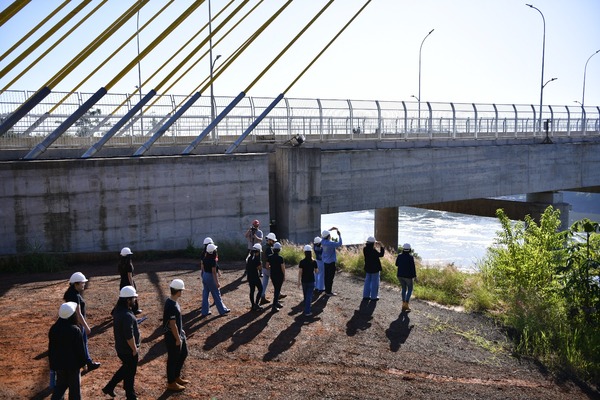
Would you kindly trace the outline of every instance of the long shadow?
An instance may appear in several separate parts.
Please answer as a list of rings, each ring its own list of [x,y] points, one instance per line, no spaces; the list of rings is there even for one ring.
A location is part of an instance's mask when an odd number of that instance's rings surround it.
[[[52,393],[52,389],[48,387],[33,395],[31,398],[31,400],[42,400],[50,398],[50,397]]]
[[[280,354],[291,348],[296,343],[296,338],[299,334],[303,325],[308,320],[302,315],[295,318],[293,323],[286,329],[280,332],[280,333],[268,347],[268,352],[263,357],[263,361],[270,361],[276,358]]]
[[[407,313],[403,311],[396,320],[391,323],[389,327],[386,331],[386,335],[390,341],[390,350],[393,352],[397,352],[400,348],[403,343],[407,340],[414,325],[410,326],[410,319]]]
[[[354,313],[351,319],[347,322],[346,327],[346,334],[349,336],[354,336],[359,330],[363,331],[369,329],[372,325],[371,321],[373,318],[373,313],[376,307],[377,302],[373,301],[369,301],[368,299],[363,299],[360,304],[358,309]]]
[[[113,325],[113,321],[112,317],[106,317],[100,324],[94,325],[91,329],[90,338],[96,335],[102,334],[103,333],[107,331]]]
[[[251,324],[244,328],[239,329],[231,338],[232,343],[227,349],[228,352],[232,352],[236,351],[239,347],[250,342],[254,339],[267,327],[269,322],[273,315],[273,313],[269,312],[264,312],[263,317],[252,322]],[[256,316],[261,315],[256,313],[255,313]]]
[[[208,337],[206,339],[203,349],[207,351],[212,349],[221,343],[233,337],[237,331],[257,318],[260,314],[256,312],[249,312],[230,320],[224,324],[216,331]]]
[[[237,289],[244,283],[242,275],[231,282],[224,286],[220,288],[221,295],[224,295]]]

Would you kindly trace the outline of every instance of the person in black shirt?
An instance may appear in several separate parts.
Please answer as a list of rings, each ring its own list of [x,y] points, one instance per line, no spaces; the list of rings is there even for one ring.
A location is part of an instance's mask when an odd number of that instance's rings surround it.
[[[380,283],[380,273],[382,269],[380,258],[384,256],[385,251],[384,246],[373,237],[372,236],[367,239],[365,247],[363,249],[363,253],[365,261],[364,269],[365,271],[365,279],[363,291],[363,300],[377,301],[379,298],[378,294]],[[378,244],[380,249],[378,250],[374,247]]]
[[[76,272],[71,275],[69,282],[70,284],[63,297],[65,302],[75,302],[78,306],[76,312],[78,323],[82,331],[85,348],[87,371],[89,372],[99,368],[101,364],[93,361],[89,355],[88,344],[88,335],[92,332],[86,320],[86,303],[82,295],[86,287],[86,283],[89,280],[80,272]]]
[[[115,396],[114,389],[119,382],[123,380],[123,386],[125,390],[127,400],[136,400],[137,396],[134,388],[139,356],[140,338],[138,323],[132,309],[135,300],[138,296],[136,290],[131,286],[126,286],[121,289],[119,299],[115,307],[112,312],[113,318],[113,330],[115,342],[115,348],[117,355],[122,362],[122,366],[117,370],[111,379],[103,389],[102,387],[102,392],[114,398]]]
[[[217,246],[213,243],[207,244],[206,253],[202,262],[202,277],[203,287],[201,311],[202,316],[206,316],[211,314],[209,307],[209,294],[213,296],[214,303],[220,315],[224,315],[230,312],[223,302],[220,291],[219,277],[217,260],[218,260]]]
[[[133,253],[129,247],[125,247],[121,250],[118,267],[118,271],[120,276],[120,281],[119,290],[126,286],[131,286],[138,290],[136,285],[133,277],[134,273],[134,269],[132,261],[132,257]],[[132,309],[135,315],[142,313],[142,311],[139,307],[137,299],[134,306]]]
[[[181,279],[174,279],[170,285],[170,297],[166,299],[164,307],[163,319],[164,329],[164,337],[168,355],[167,358],[167,390],[178,391],[183,391],[185,387],[190,381],[181,378],[181,372],[184,362],[188,355],[187,342],[185,333],[182,327],[182,319],[180,306],[178,301],[186,287]]]
[[[312,249],[310,245],[305,245],[304,250],[305,258],[300,261],[298,275],[298,286],[302,285],[304,300],[304,316],[312,316],[311,307],[313,293],[315,286],[315,276],[318,272],[318,266],[316,261],[312,259]]]
[[[261,259],[261,252],[262,248],[260,243],[256,243],[246,261],[246,273],[250,289],[249,296],[251,304],[251,310],[261,310],[262,308],[260,301],[263,289],[260,277],[260,273],[262,264]],[[255,290],[257,291],[256,298],[254,296]]]
[[[403,251],[397,256],[395,264],[398,268],[397,273],[397,277],[402,287],[401,293],[403,302],[402,308],[402,312],[410,312],[409,302],[413,289],[413,282],[416,281],[416,269],[414,259],[414,257],[410,254],[412,249],[409,243],[405,243],[403,246]]]
[[[273,245],[273,253],[268,257],[267,262],[267,267],[270,271],[270,275],[274,288],[274,295],[272,307],[272,312],[277,312],[284,306],[279,302],[282,285],[285,280],[285,265],[284,260],[279,253],[281,249],[281,244],[278,242]]]
[[[82,332],[78,325],[76,312],[77,304],[73,302],[68,302],[61,305],[59,309],[59,318],[51,327],[48,335],[49,339],[48,352],[50,369],[56,373],[56,384],[53,390],[51,400],[61,400],[68,387],[69,393],[69,399],[81,399],[80,385],[81,379],[80,369],[86,364],[86,355]]]

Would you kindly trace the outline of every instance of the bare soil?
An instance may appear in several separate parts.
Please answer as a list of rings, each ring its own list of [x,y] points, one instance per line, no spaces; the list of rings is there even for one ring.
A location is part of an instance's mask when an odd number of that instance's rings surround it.
[[[136,389],[140,399],[456,399],[581,399],[600,398],[599,392],[567,380],[558,381],[533,362],[512,357],[510,343],[500,328],[483,316],[454,311],[414,299],[411,313],[400,313],[400,294],[397,288],[382,283],[379,302],[362,302],[362,279],[339,272],[334,282],[335,298],[319,297],[313,304],[313,318],[306,318],[302,312],[302,292],[296,285],[297,267],[290,267],[283,290],[288,296],[280,313],[249,311],[248,283],[242,277],[243,263],[224,265],[221,291],[226,305],[233,311],[222,318],[213,306],[211,315],[205,318],[200,316],[201,282],[194,260],[172,259],[149,262],[134,262],[140,305],[147,319],[140,326],[144,341],[136,381]],[[54,274],[4,275],[0,284],[0,309],[4,316],[0,321],[0,399],[50,399],[47,351],[47,332],[54,321],[71,273],[80,270],[90,279],[85,295],[92,332],[88,347],[94,360],[102,363],[101,368],[82,376],[82,394],[84,399],[103,399],[101,389],[120,365],[114,349],[110,312],[117,300],[119,280],[115,264],[89,265]],[[163,303],[168,294],[168,283],[175,278],[184,279],[187,289],[180,301],[190,354],[184,368],[184,377],[193,380],[181,394],[166,391],[166,353],[160,329]],[[116,390],[117,398],[125,398],[120,385]]]

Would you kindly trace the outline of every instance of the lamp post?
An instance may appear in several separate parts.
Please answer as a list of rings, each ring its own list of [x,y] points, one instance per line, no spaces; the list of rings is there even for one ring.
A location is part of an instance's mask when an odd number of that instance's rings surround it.
[[[585,89],[586,75],[587,67],[588,63],[593,56],[600,52],[600,49],[599,49],[588,58],[585,64],[584,70],[583,81],[582,98],[581,103],[580,103],[582,107],[584,107],[585,101]]]
[[[420,46],[419,55],[419,66],[418,87],[418,97],[414,96],[411,96],[417,98],[418,102],[418,128],[420,132],[421,120],[421,106],[420,102],[421,96],[421,70],[422,48],[424,43],[427,38],[434,30],[433,28],[423,39]]]
[[[546,144],[552,144],[552,142],[550,138],[548,133],[549,131],[549,121],[548,119],[544,125],[545,134],[545,138],[543,142],[541,143]],[[547,84],[558,79],[559,78],[552,78],[544,83],[542,86],[542,91]],[[541,107],[540,109],[540,116],[541,114]],[[541,121],[540,119],[540,123],[541,125]]]
[[[543,90],[545,85],[544,82],[544,74],[545,52],[545,18],[542,12],[537,8],[530,4],[525,4],[529,7],[538,11],[542,17],[543,23],[543,42],[542,55],[541,78],[540,99],[539,122],[539,132],[541,135],[542,125],[542,117],[543,95]]]

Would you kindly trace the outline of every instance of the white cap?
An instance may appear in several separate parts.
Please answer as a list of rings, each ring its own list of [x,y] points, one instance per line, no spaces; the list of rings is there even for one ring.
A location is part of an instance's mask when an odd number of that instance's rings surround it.
[[[63,319],[67,319],[71,317],[75,312],[77,307],[77,303],[73,302],[66,302],[61,305],[59,309],[59,317]]]
[[[327,237],[331,235],[329,234],[331,234],[329,230],[323,230],[321,236],[323,237],[321,238],[325,238]]]
[[[253,250],[258,251],[262,251],[262,247],[261,247],[260,243],[257,243],[253,245]]]
[[[367,242],[370,243],[375,243],[376,241],[375,237],[371,236],[367,238]]]
[[[120,255],[123,256],[131,255],[133,254],[130,248],[129,247],[125,247],[121,249]]]
[[[207,237],[206,237],[203,242],[204,246],[205,245],[209,244],[214,243],[212,239],[213,238]]]
[[[120,290],[120,294],[119,297],[121,298],[125,298],[138,297],[138,295],[136,289],[132,286],[125,286]]]
[[[405,243],[403,246],[403,251],[410,251],[411,249],[411,245],[409,243]]]
[[[71,284],[81,282],[88,282],[88,281],[84,275],[80,272],[75,272],[77,273],[72,274],[69,281]]]
[[[219,247],[214,244],[214,243],[209,243],[211,244],[208,244],[206,251],[211,254]]]
[[[183,280],[179,279],[175,279],[171,282],[170,287],[171,288],[177,290],[185,290],[185,288]]]
[[[305,245],[304,248],[304,252],[310,252],[312,251],[312,247],[309,245]]]
[[[273,249],[281,249],[282,247],[281,243],[280,242],[276,242],[273,246]]]
[[[265,237],[270,240],[277,241],[276,235],[272,232],[270,233]]]
[[[313,239],[313,243],[318,244],[320,244],[322,240],[321,237],[318,236]]]

